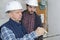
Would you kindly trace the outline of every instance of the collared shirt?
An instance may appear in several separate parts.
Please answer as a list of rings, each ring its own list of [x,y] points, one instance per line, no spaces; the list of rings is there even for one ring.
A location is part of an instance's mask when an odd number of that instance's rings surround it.
[[[14,33],[13,32],[13,31],[8,28],[7,29],[4,25],[4,27],[2,27],[1,32],[1,36],[2,40],[35,40],[33,39],[37,37],[37,36],[35,32],[36,31],[34,31],[29,34],[24,35],[23,38],[16,38]]]
[[[23,19],[22,20],[23,24],[29,34],[31,32],[34,30],[34,26],[35,20],[34,22],[35,18],[35,14],[33,13],[34,14],[29,14],[29,12],[27,12],[23,14]]]
[[[28,10],[24,10],[22,16],[23,14],[22,18],[22,22],[25,28],[27,29],[28,33],[29,33],[34,30],[36,30],[37,27],[43,27],[41,19],[41,16],[37,15],[35,11],[33,14],[29,14]]]
[[[28,10],[24,10],[23,13],[22,19],[22,23],[27,30],[28,34],[29,33],[32,31],[37,29],[37,27],[43,27],[41,19],[41,16],[37,15],[35,11],[32,16],[30,13],[30,16]],[[34,40],[43,40],[43,36],[41,36],[36,39]]]

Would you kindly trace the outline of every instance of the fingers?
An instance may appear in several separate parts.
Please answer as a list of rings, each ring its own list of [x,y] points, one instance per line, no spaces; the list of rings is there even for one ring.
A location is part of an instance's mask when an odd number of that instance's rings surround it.
[[[38,27],[35,32],[36,32],[37,35],[40,36],[45,34],[46,33],[48,32],[43,28],[42,27]]]

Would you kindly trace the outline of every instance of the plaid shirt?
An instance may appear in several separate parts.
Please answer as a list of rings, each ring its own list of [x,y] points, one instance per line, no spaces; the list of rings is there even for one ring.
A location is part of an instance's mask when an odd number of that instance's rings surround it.
[[[35,32],[36,31],[34,31],[29,34],[24,35],[23,38],[16,38],[15,35],[12,30],[9,29],[4,26],[3,28],[2,26],[1,32],[1,36],[2,40],[35,40],[33,39],[37,37],[37,36]]]

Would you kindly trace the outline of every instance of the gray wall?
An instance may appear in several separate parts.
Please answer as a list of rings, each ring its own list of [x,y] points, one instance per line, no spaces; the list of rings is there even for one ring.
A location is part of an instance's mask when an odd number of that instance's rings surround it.
[[[4,9],[7,2],[12,1],[10,0],[0,0],[0,25],[1,25],[7,21],[8,19],[7,15],[4,13]]]
[[[60,0],[48,0],[48,30],[49,30],[48,34],[60,34]],[[46,40],[60,40],[60,36],[58,36],[56,37],[49,38]]]

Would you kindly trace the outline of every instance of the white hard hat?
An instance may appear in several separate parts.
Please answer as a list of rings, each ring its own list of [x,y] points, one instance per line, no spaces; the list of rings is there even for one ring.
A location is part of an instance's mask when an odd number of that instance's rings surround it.
[[[5,12],[13,10],[22,9],[23,9],[21,3],[17,1],[12,1],[10,2],[6,5]]]
[[[36,0],[26,0],[26,4],[33,6],[38,6],[38,1]]]

